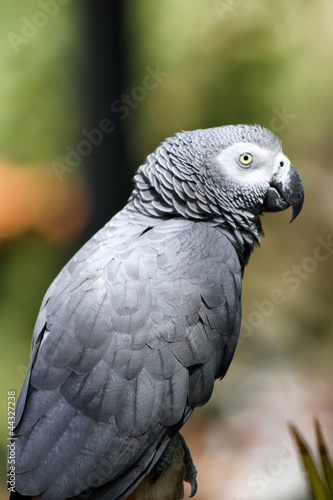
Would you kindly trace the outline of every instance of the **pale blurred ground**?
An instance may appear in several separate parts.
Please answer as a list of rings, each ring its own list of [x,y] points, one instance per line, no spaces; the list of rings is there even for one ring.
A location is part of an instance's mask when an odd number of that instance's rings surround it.
[[[244,278],[242,339],[230,370],[223,382],[217,382],[213,398],[208,407],[197,410],[186,425],[184,431],[199,471],[198,500],[305,500],[304,484],[297,459],[292,454],[287,422],[293,421],[313,446],[312,417],[319,417],[328,442],[333,452],[332,385],[333,322],[332,304],[333,254],[321,261],[313,260],[318,242],[333,238],[333,171],[332,167],[333,51],[333,3],[327,0],[317,2],[258,0],[250,2],[212,1],[134,0],[127,7],[127,40],[129,48],[129,72],[128,93],[143,82],[149,68],[159,68],[165,75],[159,85],[132,109],[124,122],[129,143],[128,149],[133,171],[165,137],[177,131],[235,123],[258,123],[274,130],[283,142],[284,150],[300,173],[305,184],[305,206],[298,219],[289,226],[290,213],[264,215],[263,222],[265,233],[261,248],[255,250]],[[14,52],[8,33],[21,34],[23,18],[31,20],[41,7],[37,0],[15,1],[0,4],[0,249],[0,400],[5,402],[7,390],[20,390],[28,360],[32,329],[45,290],[70,255],[89,215],[91,201],[83,170],[80,166],[60,183],[52,168],[53,160],[64,161],[67,146],[74,148],[82,137],[81,83],[80,78],[84,56],[80,50],[83,35],[79,3],[59,4],[59,12]],[[6,496],[4,484],[7,426],[6,403],[0,405],[1,498]],[[280,289],[287,300],[273,308],[266,304],[275,289]],[[246,328],[251,318],[257,318],[256,327]]]
[[[216,383],[212,404],[216,404],[216,416],[208,416],[199,410],[185,426],[183,430],[184,437],[191,446],[192,455],[198,471],[198,489],[197,500],[264,500],[304,500],[308,498],[297,454],[287,427],[287,421],[296,423],[301,432],[306,436],[311,448],[315,450],[313,417],[318,417],[322,423],[329,448],[333,447],[333,423],[332,419],[333,403],[331,380],[325,373],[285,369],[260,369],[246,365],[239,365],[235,362],[225,383]]]

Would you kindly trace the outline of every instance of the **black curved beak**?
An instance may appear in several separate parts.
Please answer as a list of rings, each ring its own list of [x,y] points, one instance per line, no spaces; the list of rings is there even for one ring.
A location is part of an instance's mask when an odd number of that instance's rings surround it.
[[[304,197],[304,189],[303,184],[299,175],[295,168],[291,164],[288,172],[284,172],[283,174],[276,174],[272,179],[266,197],[264,205],[264,210],[268,212],[282,211],[291,206],[292,208],[292,215],[290,221],[291,222],[297,217],[303,207]]]

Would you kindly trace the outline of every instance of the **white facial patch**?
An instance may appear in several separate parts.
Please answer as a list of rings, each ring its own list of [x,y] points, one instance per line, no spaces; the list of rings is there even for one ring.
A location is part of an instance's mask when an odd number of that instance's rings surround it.
[[[230,146],[220,152],[215,159],[215,165],[223,178],[228,179],[228,182],[242,186],[268,185],[274,175],[279,172],[280,177],[284,170],[286,176],[288,176],[290,161],[283,153],[270,150],[251,143],[243,142],[245,143],[237,143]]]

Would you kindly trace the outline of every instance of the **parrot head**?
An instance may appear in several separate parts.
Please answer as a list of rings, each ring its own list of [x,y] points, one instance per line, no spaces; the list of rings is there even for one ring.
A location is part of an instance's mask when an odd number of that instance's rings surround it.
[[[304,198],[303,184],[299,175],[287,157],[282,151],[281,142],[272,132],[257,125],[229,125],[219,127],[181,132],[165,140],[147,159],[139,169],[135,178],[136,186],[132,198],[137,210],[153,217],[172,217],[179,216],[194,220],[210,220],[243,241],[247,249],[259,243],[262,232],[260,216],[263,212],[276,212],[292,207],[291,221],[295,219],[302,209]]]
[[[300,176],[287,157],[283,154],[280,141],[268,130],[256,126],[250,131],[258,130],[257,142],[253,141],[253,136],[251,142],[242,140],[224,148],[215,158],[215,163],[222,176],[235,191],[241,193],[240,198],[251,202],[246,206],[265,212],[277,212],[292,207],[291,223],[301,211],[304,200],[304,189]],[[260,143],[263,135],[272,141]]]
[[[198,130],[176,134],[175,138],[167,139],[166,143],[172,146],[170,152],[172,162],[180,168],[180,173],[188,165],[192,165],[193,169],[210,193],[214,193],[220,205],[225,212],[236,210],[257,214],[264,212],[276,212],[292,207],[292,214],[290,222],[295,219],[302,209],[304,198],[304,188],[300,177],[288,158],[282,151],[281,142],[272,132],[258,125],[230,125],[220,127]]]

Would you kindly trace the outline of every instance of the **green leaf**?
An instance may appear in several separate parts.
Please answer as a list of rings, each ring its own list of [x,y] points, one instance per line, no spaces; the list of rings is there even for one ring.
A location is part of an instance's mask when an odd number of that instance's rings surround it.
[[[319,451],[321,460],[322,467],[326,481],[326,482],[331,498],[333,498],[333,469],[332,464],[323,435],[322,431],[321,426],[318,420],[316,418],[315,422],[315,426],[318,446]]]
[[[314,500],[331,500],[332,498],[327,489],[315,464],[311,454],[308,446],[301,434],[293,424],[289,424],[289,428],[292,435],[295,440],[306,474],[308,481],[309,486],[312,496]]]

